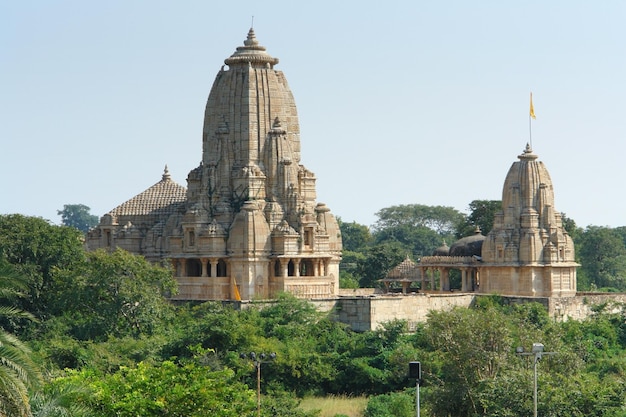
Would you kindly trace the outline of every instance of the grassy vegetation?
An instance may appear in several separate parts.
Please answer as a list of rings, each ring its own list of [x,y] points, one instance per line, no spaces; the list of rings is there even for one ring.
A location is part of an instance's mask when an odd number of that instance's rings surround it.
[[[358,397],[340,396],[327,396],[325,397],[308,397],[303,399],[299,408],[305,411],[322,410],[318,417],[334,417],[337,415],[344,415],[350,417],[362,417],[367,404],[368,399],[363,396]]]

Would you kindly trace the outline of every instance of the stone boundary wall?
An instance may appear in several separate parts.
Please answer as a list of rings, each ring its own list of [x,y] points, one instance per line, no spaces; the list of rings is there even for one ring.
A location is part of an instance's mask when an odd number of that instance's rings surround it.
[[[548,309],[550,316],[560,321],[573,320],[582,320],[593,314],[593,308],[599,306],[606,305],[605,312],[610,312],[615,313],[620,312],[626,304],[626,294],[622,293],[582,293],[582,292],[573,297],[551,298]]]
[[[339,289],[337,294],[341,297],[346,297],[365,296],[369,296],[377,294],[382,294],[383,290],[379,288],[357,288],[355,289]]]
[[[406,320],[410,331],[414,330],[417,324],[426,321],[428,313],[432,310],[440,311],[449,310],[455,307],[469,307],[473,305],[477,297],[485,297],[490,295],[485,294],[465,293],[413,293],[408,295],[398,294],[376,295],[370,292],[365,292],[370,295],[356,295],[314,300],[309,300],[319,311],[331,313],[335,320],[347,324],[355,331],[364,331],[375,330],[387,322],[394,320]],[[550,316],[558,321],[575,320],[582,320],[593,314],[593,308],[599,306],[606,305],[605,311],[612,312],[619,312],[626,303],[626,294],[620,293],[579,293],[573,297],[541,297],[501,296],[508,304],[518,304],[532,302],[540,303],[547,309]],[[256,308],[263,308],[263,304],[274,302],[269,300],[258,302],[233,302],[235,309]]]
[[[339,321],[350,325],[353,330],[360,331],[377,330],[383,323],[395,320],[406,320],[410,330],[414,330],[418,323],[426,321],[427,315],[431,310],[448,310],[456,306],[468,307],[474,303],[474,294],[463,293],[451,294],[429,294],[419,293],[408,295],[392,295],[361,297],[344,297],[337,299],[334,308],[335,318]]]
[[[438,294],[419,293],[407,295],[397,294],[373,295],[361,297],[341,297],[335,300],[327,300],[314,302],[321,311],[334,311],[336,320],[350,325],[353,330],[358,331],[374,330],[380,327],[383,323],[398,319],[407,321],[409,330],[413,331],[418,323],[425,322],[429,311],[434,310],[440,311],[449,310],[455,307],[470,307],[475,303],[476,297],[483,297],[489,295],[470,293],[446,293]],[[626,294],[608,293],[580,293],[573,297],[543,297],[501,296],[508,304],[518,304],[532,302],[539,303],[547,309],[549,316],[559,321],[574,320],[582,320],[593,314],[593,308],[605,304],[608,312],[621,312],[621,307],[626,305]]]

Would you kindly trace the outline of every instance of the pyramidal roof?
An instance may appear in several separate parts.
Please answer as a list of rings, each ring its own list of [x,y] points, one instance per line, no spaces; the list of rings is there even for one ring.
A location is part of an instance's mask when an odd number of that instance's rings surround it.
[[[157,212],[160,214],[173,214],[186,200],[186,188],[173,181],[166,165],[161,181],[160,181],[136,196],[116,207],[107,214],[114,216],[147,215]]]
[[[419,269],[416,263],[411,260],[407,255],[403,262],[402,262],[395,267],[388,273],[387,278],[394,279],[409,279],[419,277]]]

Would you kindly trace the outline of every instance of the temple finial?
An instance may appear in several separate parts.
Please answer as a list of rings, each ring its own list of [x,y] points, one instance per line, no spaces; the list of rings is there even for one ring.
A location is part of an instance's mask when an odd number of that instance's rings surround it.
[[[163,177],[162,175],[162,180],[170,180],[171,178],[168,168],[167,164],[166,163],[164,170]]]

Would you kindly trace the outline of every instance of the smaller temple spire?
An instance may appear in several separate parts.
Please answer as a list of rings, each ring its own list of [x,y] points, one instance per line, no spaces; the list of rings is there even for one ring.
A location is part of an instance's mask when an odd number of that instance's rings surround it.
[[[528,142],[522,154],[517,157],[521,160],[534,160],[538,158],[538,155],[534,154],[531,146]]]

